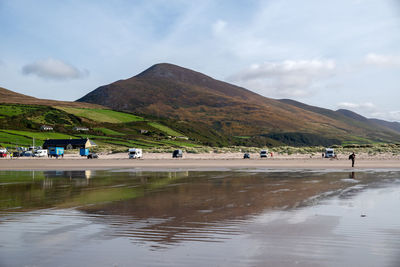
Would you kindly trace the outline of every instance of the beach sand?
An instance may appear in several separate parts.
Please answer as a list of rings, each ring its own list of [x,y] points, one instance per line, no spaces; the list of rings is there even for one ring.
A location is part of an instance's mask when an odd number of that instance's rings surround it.
[[[277,169],[337,169],[341,170],[364,169],[400,169],[400,156],[394,156],[390,154],[380,154],[373,156],[358,154],[356,160],[355,167],[351,168],[351,162],[348,158],[348,155],[338,155],[338,159],[324,159],[320,157],[301,154],[289,155],[281,155],[277,154],[272,158],[260,159],[258,154],[251,154],[251,159],[243,159],[243,153],[221,153],[185,154],[182,159],[172,159],[171,153],[144,153],[143,159],[128,159],[127,153],[117,153],[115,154],[99,155],[99,159],[87,159],[76,154],[67,154],[62,158],[57,159],[41,158],[11,158],[0,159],[0,170],[76,170],[99,169],[133,168],[148,169],[174,169],[178,168],[189,169],[219,169],[223,168],[234,169],[258,168]]]

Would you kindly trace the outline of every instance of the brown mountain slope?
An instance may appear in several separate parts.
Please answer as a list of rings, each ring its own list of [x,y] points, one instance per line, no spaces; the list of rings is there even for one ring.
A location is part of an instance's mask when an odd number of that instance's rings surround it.
[[[216,80],[203,74],[174,65],[164,63],[155,65],[136,76],[125,80],[121,80],[98,88],[77,101],[100,104],[117,110],[134,112],[162,117],[167,117],[186,121],[206,123],[215,129],[234,135],[253,135],[269,133],[296,132],[312,133],[334,138],[345,139],[352,135],[365,136],[371,134],[363,129],[340,120],[286,103],[259,95],[246,89],[231,84]]]
[[[296,101],[288,99],[281,99],[279,101],[307,110],[329,117],[342,122],[348,125],[352,125],[356,130],[357,135],[367,137],[374,140],[398,140],[398,136],[400,133],[400,128],[396,129],[397,124],[394,122],[381,121],[374,119],[369,119],[349,110],[340,109],[335,111],[327,109],[309,105]]]
[[[99,105],[93,104],[76,102],[62,101],[50,100],[44,99],[40,99],[22,94],[14,92],[10,90],[0,87],[0,103],[15,104],[30,104],[34,105],[57,106],[62,106],[82,108],[106,108]]]

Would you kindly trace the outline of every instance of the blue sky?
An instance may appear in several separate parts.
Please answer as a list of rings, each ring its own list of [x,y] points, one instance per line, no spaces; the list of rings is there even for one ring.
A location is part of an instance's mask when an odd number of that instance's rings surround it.
[[[186,1],[182,0],[132,1],[113,0],[103,1],[48,1],[0,0],[0,86],[22,93],[42,98],[65,100],[75,100],[102,85],[133,76],[156,63],[167,62],[190,68],[221,80],[240,85],[265,96],[276,98],[289,98],[332,109],[347,108],[366,116],[400,121],[399,89],[400,85],[400,0],[330,0],[219,1]]]

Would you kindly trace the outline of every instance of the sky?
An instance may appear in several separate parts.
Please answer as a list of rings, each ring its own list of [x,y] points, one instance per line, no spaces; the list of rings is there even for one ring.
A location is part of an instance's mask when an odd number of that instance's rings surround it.
[[[66,0],[62,1],[28,0],[0,0],[0,86],[21,93],[41,98],[74,101],[100,86],[132,77],[155,64],[167,62],[198,71],[217,79],[241,86],[267,97],[280,99],[287,98],[330,109],[346,108],[365,116],[400,122],[400,0],[263,0],[232,1],[216,0],[193,1],[179,0]]]

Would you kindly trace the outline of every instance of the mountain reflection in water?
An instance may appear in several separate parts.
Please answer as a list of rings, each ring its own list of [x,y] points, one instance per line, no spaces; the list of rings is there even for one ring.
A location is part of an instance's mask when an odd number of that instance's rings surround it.
[[[350,216],[350,226],[342,227],[340,222],[348,220],[346,209],[339,204],[331,205],[333,199],[351,201],[363,193],[390,187],[399,188],[400,172],[332,172],[294,171],[288,172],[261,170],[147,172],[119,170],[115,171],[46,171],[24,172],[0,171],[0,239],[4,251],[0,255],[16,265],[32,264],[17,257],[16,252],[24,254],[26,258],[33,257],[35,265],[52,266],[43,259],[43,252],[56,249],[47,245],[54,242],[61,251],[54,260],[68,258],[68,262],[74,262],[66,251],[76,247],[87,252],[100,251],[107,248],[122,257],[126,256],[123,252],[133,245],[135,258],[141,259],[143,265],[161,265],[150,261],[153,251],[173,250],[188,249],[193,253],[198,248],[209,257],[214,256],[217,264],[228,260],[210,249],[215,248],[229,254],[231,250],[239,254],[232,256],[232,261],[240,265],[261,265],[269,261],[279,266],[285,260],[291,263],[306,259],[303,266],[320,265],[322,258],[331,258],[331,263],[335,262],[331,252],[344,246],[351,249],[349,254],[358,251],[360,244],[372,250],[364,238],[372,236],[374,240],[389,236],[380,233],[393,232],[399,224],[397,216],[387,229],[363,233],[367,224],[357,226],[361,217],[366,222],[373,219],[363,207]],[[396,239],[389,239],[390,249],[382,250],[377,254],[384,260],[400,247]],[[254,249],[251,261],[243,261],[243,252],[238,249],[243,246]],[[73,254],[73,258],[80,262],[87,262],[93,257]],[[24,243],[37,244],[27,252]],[[346,231],[355,236],[353,240],[346,240]],[[101,260],[106,258],[98,255],[100,266],[107,266]],[[192,264],[197,260],[193,259],[177,265]],[[317,260],[312,251],[319,251]],[[339,235],[334,230],[343,232]],[[373,227],[378,227],[371,221]]]
[[[238,230],[235,226],[244,222],[254,216],[270,210],[288,210],[306,205],[311,205],[326,197],[345,193],[343,197],[361,190],[366,186],[378,185],[381,181],[375,179],[374,173],[362,172],[358,174],[337,172],[322,173],[314,172],[268,172],[264,171],[214,172],[189,171],[175,172],[158,172],[88,171],[66,171],[18,172],[13,182],[2,184],[0,190],[3,211],[17,210],[26,211],[47,208],[76,208],[85,213],[99,216],[90,216],[96,220],[101,218],[102,222],[110,225],[114,230],[113,235],[147,239],[160,244],[171,244],[185,240],[219,241],[227,234],[235,234]],[[7,172],[2,172],[2,177],[7,176]]]
[[[126,200],[82,207],[78,210],[91,214],[108,215],[103,219],[115,229],[115,235],[126,236],[149,240],[164,245],[188,240],[219,241],[225,238],[226,234],[237,234],[239,230],[237,226],[264,212],[278,210],[288,210],[308,205],[313,205],[320,200],[330,196],[341,195],[345,197],[360,191],[369,184],[371,186],[376,183],[375,176],[367,173],[361,173],[356,176],[354,173],[306,173],[278,173],[252,172],[206,173],[190,173],[186,179],[178,181],[163,188],[147,192],[140,197]]]

